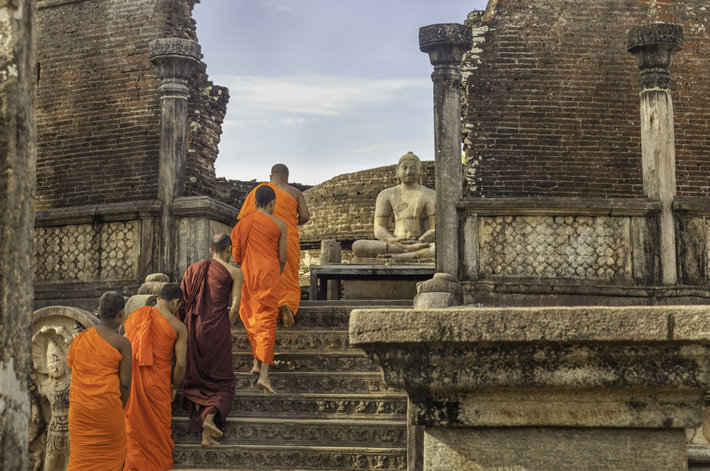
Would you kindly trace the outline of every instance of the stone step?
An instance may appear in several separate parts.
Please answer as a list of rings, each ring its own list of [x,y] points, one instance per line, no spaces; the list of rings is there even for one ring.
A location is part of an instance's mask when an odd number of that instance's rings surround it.
[[[270,368],[270,372],[364,372],[380,372],[378,365],[368,358],[364,352],[352,349],[347,350],[327,352],[317,351],[300,351],[276,353],[274,359],[274,363]],[[252,368],[253,358],[250,352],[236,351],[233,355],[233,365],[235,372],[247,372]]]
[[[380,300],[370,302],[364,301],[360,302],[356,301],[345,302],[341,301],[302,301],[298,312],[295,317],[295,324],[288,330],[311,330],[315,328],[322,330],[337,329],[344,330],[348,329],[349,316],[351,309],[358,308],[411,307],[412,303],[411,300]],[[234,329],[243,331],[244,327],[240,319],[234,326]],[[277,328],[282,329],[283,327],[280,322]]]
[[[173,455],[175,462],[174,469],[212,469],[290,471],[305,470],[332,471],[373,469],[388,470],[407,470],[406,448],[319,447],[312,446],[254,445],[221,445],[202,447],[198,444],[192,445],[181,444],[176,446]]]
[[[295,393],[286,395],[280,394],[272,395],[254,391],[245,393],[238,391],[233,401],[230,416],[249,417],[341,419],[345,418],[371,420],[405,420],[407,410],[407,398],[405,394],[399,393],[341,394],[329,394]],[[187,413],[181,408],[181,392],[173,404],[173,416],[183,416]]]
[[[406,422],[335,419],[297,419],[242,417],[228,418],[223,437],[218,440],[221,445],[253,444],[258,445],[270,445],[275,444],[297,446],[336,446],[341,447],[354,446],[376,448],[406,447]],[[173,419],[173,439],[176,444],[195,444],[200,443],[199,433],[188,431],[189,419],[186,417],[177,417]]]
[[[276,372],[268,374],[272,386],[279,395],[290,394],[295,392],[306,393],[337,393],[364,394],[372,392],[385,392],[393,391],[384,384],[381,373],[343,372],[330,373],[302,372]],[[257,375],[247,373],[236,372],[237,381],[236,390],[242,392],[253,391],[261,393],[261,389],[256,387]]]
[[[316,350],[320,351],[333,350],[343,350],[349,348],[348,333],[347,331],[312,330],[307,332],[301,331],[285,330],[281,329],[276,332],[275,351],[280,352],[291,350]],[[234,351],[251,351],[251,349],[246,332],[233,330],[232,333]]]

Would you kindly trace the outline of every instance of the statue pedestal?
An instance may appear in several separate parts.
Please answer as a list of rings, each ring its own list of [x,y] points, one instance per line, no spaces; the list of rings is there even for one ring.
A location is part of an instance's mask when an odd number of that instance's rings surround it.
[[[406,390],[410,400],[410,422],[424,426],[424,470],[496,469],[538,471],[555,469],[598,470],[687,470],[685,428],[697,427],[702,419],[703,397],[710,384],[710,306],[687,307],[461,308],[425,310],[353,310],[350,320],[350,344],[366,351],[382,368],[387,385]]]
[[[356,282],[373,284],[383,286],[388,283],[407,283],[412,286],[410,292],[406,292],[407,296],[399,298],[391,295],[387,296],[378,296],[365,285],[363,296],[357,299],[412,299],[416,293],[416,282],[431,278],[434,274],[434,266],[421,264],[393,265],[375,264],[371,265],[361,264],[330,264],[326,265],[310,265],[310,300],[321,300],[326,299],[327,281],[332,280],[342,280],[351,283]],[[347,295],[347,285],[345,289]]]

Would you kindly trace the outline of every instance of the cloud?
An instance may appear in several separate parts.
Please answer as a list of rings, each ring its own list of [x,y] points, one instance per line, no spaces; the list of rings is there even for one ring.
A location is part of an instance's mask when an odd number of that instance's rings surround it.
[[[289,5],[282,1],[273,0],[265,2],[265,5],[272,10],[277,12],[281,12],[292,11],[296,9],[292,6],[294,5]]]
[[[303,124],[307,121],[303,118],[287,118],[279,121],[279,124],[283,126],[295,126]]]
[[[228,87],[230,91],[230,109],[235,110],[236,117],[245,113],[253,116],[254,112],[262,113],[269,111],[301,115],[337,116],[349,113],[361,105],[371,103],[388,103],[397,101],[405,93],[414,89],[431,88],[430,79],[371,79],[322,75],[312,75],[279,77],[222,75],[213,77],[214,82]]]

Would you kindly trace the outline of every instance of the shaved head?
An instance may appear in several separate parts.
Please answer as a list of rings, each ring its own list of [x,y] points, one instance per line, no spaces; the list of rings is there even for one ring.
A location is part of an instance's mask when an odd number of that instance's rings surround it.
[[[231,247],[231,239],[229,235],[222,233],[223,234],[218,234],[213,237],[211,243],[211,247],[213,251],[217,253],[221,253],[225,251]]]
[[[286,178],[289,176],[289,171],[287,166],[279,163],[274,165],[271,170],[271,175],[280,175]]]

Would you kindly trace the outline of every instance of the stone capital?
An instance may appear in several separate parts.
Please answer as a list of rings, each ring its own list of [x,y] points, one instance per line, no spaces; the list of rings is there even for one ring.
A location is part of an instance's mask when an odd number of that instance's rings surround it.
[[[672,85],[672,80],[669,70],[672,64],[673,54],[682,48],[683,40],[683,28],[677,25],[669,24],[651,24],[637,26],[629,30],[627,37],[627,51],[636,56],[640,71],[639,86],[641,90],[655,88],[670,89]]]
[[[176,38],[155,39],[149,43],[149,58],[158,68],[158,75],[163,81],[160,91],[162,95],[187,95],[188,90],[185,84],[192,72],[193,65],[199,61],[201,57],[200,45],[193,40]]]
[[[419,42],[421,51],[429,54],[432,65],[437,66],[458,66],[460,63],[464,54],[472,47],[472,32],[470,27],[455,23],[437,24],[421,27],[419,31]]]

